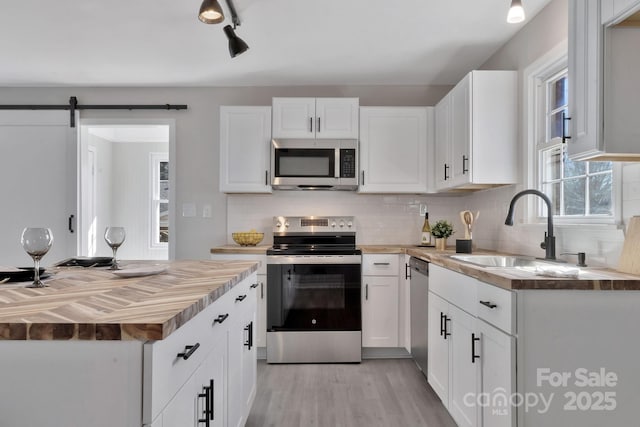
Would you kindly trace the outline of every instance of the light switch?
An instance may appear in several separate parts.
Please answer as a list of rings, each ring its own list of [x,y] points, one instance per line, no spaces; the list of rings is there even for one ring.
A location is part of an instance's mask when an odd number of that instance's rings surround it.
[[[205,205],[204,205],[202,214],[203,218],[208,218],[212,217],[212,206],[209,204]]]
[[[182,207],[182,216],[185,217],[195,217],[196,215],[196,204],[194,203],[184,203]]]

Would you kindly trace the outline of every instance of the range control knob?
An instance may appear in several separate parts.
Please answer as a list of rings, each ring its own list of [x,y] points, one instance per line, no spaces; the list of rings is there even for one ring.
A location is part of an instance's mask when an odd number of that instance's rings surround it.
[[[277,222],[276,224],[276,228],[281,228],[282,226],[281,222]]]
[[[347,224],[347,227],[350,228],[354,225],[353,224],[350,220]]]
[[[335,221],[331,223],[331,227],[334,228],[335,228],[337,224],[336,223]]]
[[[287,229],[290,225],[289,222],[285,222],[285,224],[284,224]]]
[[[341,221],[340,224],[340,228],[344,228],[345,224],[344,221]]]

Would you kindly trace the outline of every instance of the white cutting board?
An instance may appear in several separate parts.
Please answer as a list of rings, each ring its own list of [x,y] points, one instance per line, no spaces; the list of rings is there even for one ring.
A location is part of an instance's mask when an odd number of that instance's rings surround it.
[[[618,271],[626,273],[640,275],[640,216],[635,216],[630,219],[625,236],[624,244],[618,266]]]

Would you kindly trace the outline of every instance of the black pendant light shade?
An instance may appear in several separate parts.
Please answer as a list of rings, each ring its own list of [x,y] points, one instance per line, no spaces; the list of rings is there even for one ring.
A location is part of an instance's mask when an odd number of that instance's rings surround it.
[[[222,22],[224,19],[224,15],[221,7],[217,0],[203,0],[199,11],[198,18],[201,22],[208,24],[216,24]]]
[[[226,25],[223,29],[226,35],[229,40],[229,51],[232,58],[244,52],[249,49],[248,45],[241,39],[235,34],[234,30],[231,25]]]

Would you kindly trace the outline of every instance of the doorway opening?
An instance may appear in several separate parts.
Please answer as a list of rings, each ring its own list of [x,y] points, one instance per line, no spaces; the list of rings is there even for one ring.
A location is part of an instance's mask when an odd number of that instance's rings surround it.
[[[80,254],[86,256],[111,256],[111,251],[103,237],[106,226],[123,226],[126,232],[126,240],[118,250],[118,258],[133,260],[165,260],[171,258],[173,225],[173,167],[170,156],[174,132],[173,123],[168,121],[82,121],[80,127],[79,176],[79,207],[80,217],[78,223]]]

